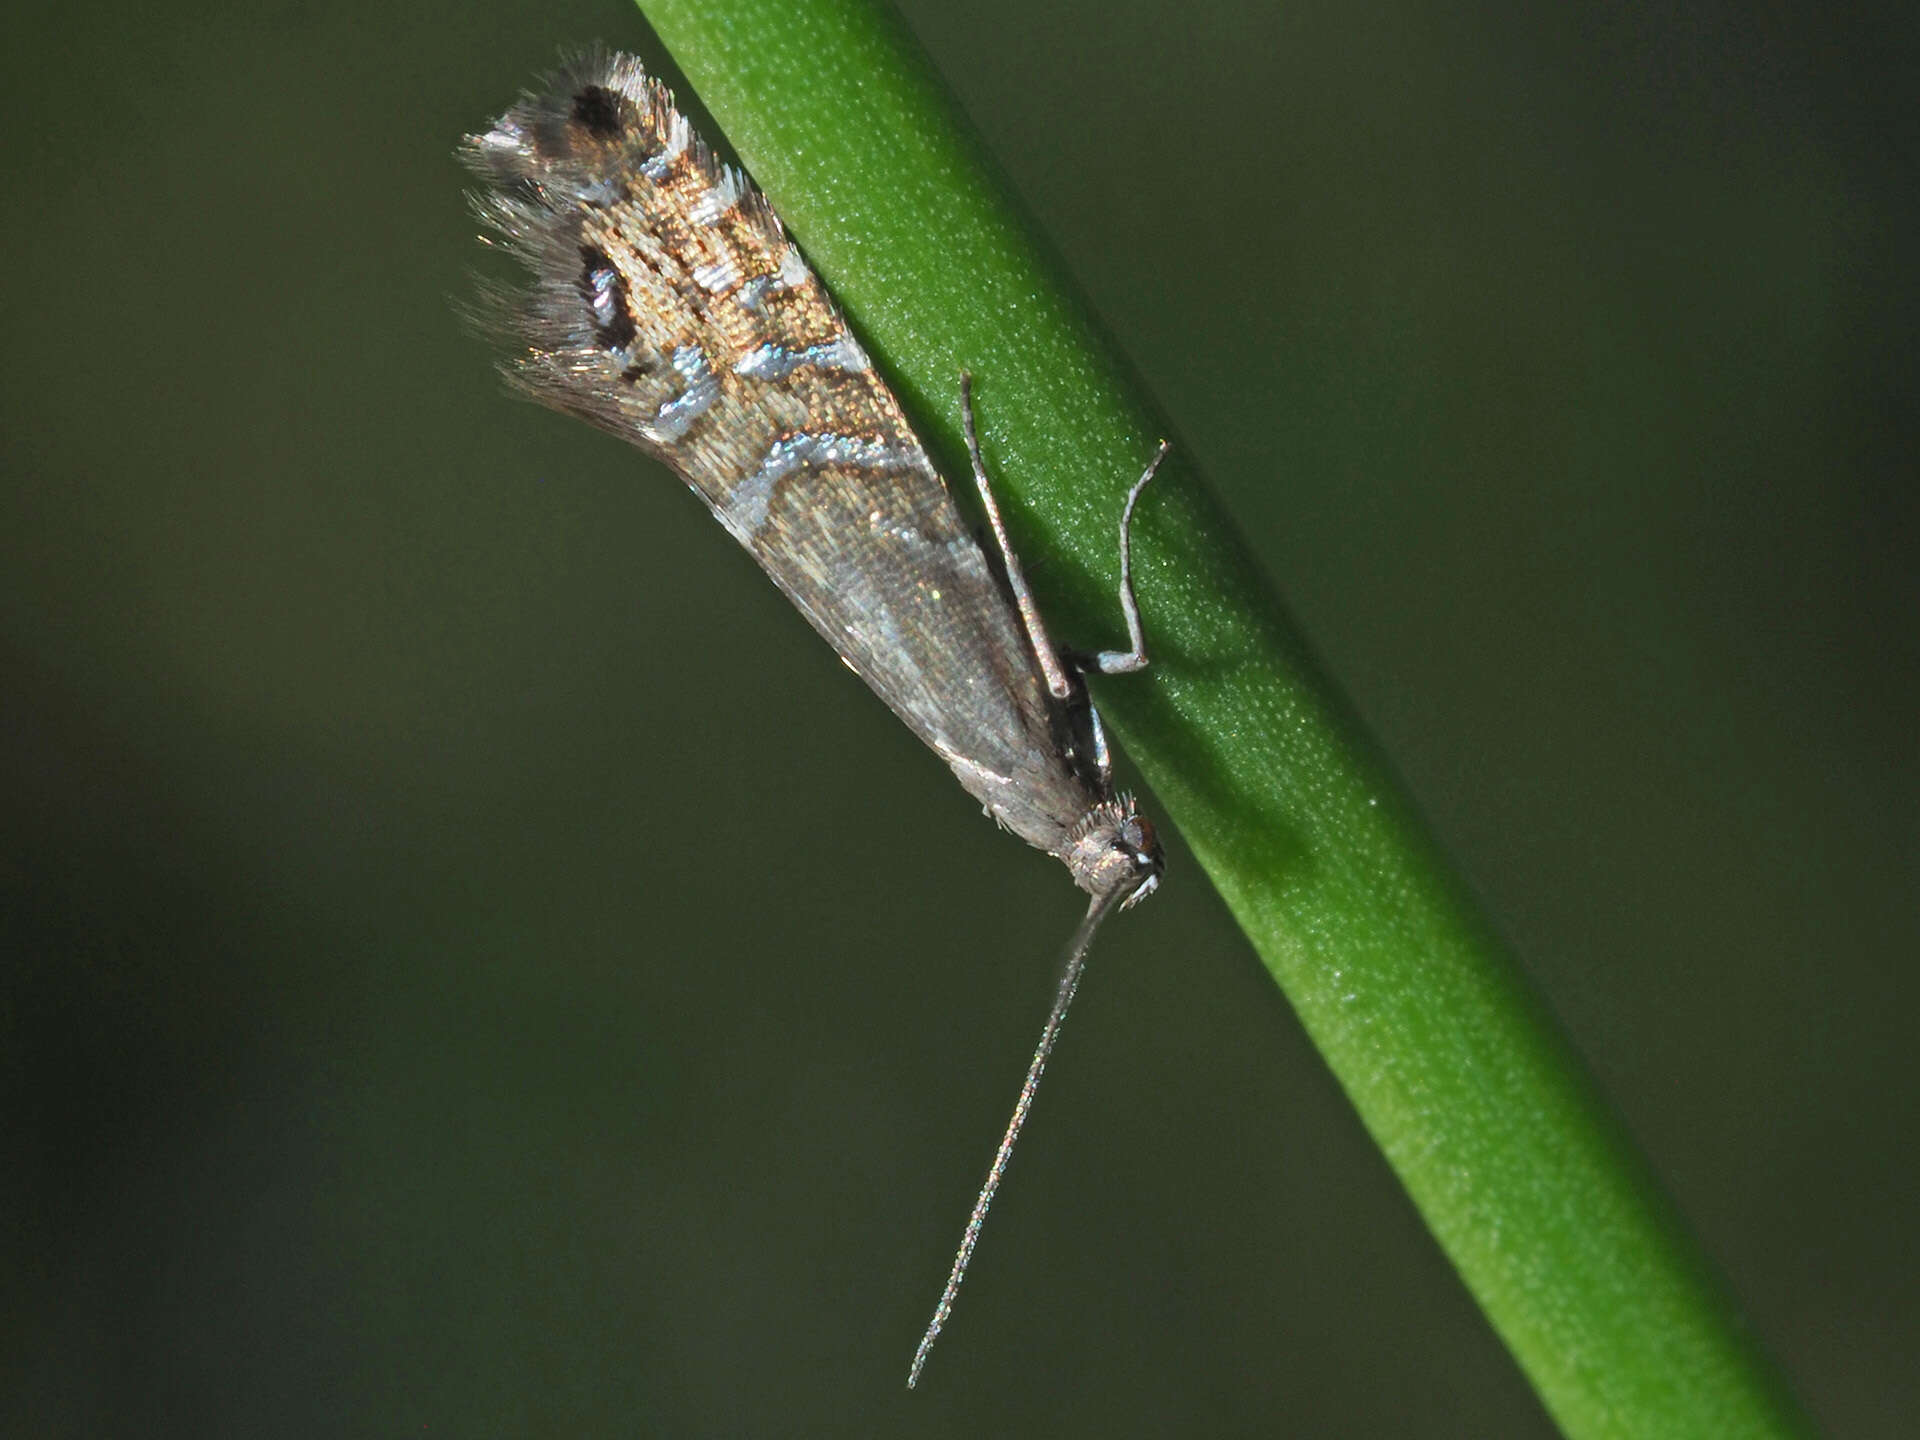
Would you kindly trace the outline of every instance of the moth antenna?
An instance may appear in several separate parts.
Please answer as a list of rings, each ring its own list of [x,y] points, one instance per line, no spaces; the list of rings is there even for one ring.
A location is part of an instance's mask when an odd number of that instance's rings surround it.
[[[1050,1057],[1079,984],[1092,940],[1107,915],[1122,905],[1138,887],[1120,886],[1095,896],[1069,943],[1064,969],[1049,1017],[1030,1063],[1013,1112],[969,1218],[939,1303],[914,1355],[907,1380],[910,1389],[916,1386],[934,1344],[950,1314],[1013,1150],[1033,1104],[1044,1069]]]

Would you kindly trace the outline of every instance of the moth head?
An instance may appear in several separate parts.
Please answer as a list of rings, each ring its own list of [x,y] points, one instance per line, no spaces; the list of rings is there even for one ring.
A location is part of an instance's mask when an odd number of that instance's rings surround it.
[[[1122,794],[1094,806],[1071,831],[1061,855],[1080,888],[1097,897],[1120,895],[1123,909],[1136,903],[1155,890],[1164,869],[1164,856],[1152,823],[1139,812],[1132,795]]]

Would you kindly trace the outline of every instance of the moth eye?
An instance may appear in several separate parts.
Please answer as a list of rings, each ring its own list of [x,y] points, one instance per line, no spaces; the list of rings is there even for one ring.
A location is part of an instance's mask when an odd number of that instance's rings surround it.
[[[609,140],[617,138],[625,128],[623,97],[605,86],[591,85],[581,89],[572,98],[571,121],[596,139]]]
[[[1143,816],[1135,815],[1130,818],[1126,833],[1126,838],[1129,846],[1150,859],[1158,849],[1158,842],[1153,825]]]

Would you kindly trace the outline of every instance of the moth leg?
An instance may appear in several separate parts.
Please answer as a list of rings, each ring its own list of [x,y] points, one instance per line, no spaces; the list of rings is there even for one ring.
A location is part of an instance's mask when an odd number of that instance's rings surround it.
[[[1023,570],[1012,547],[986,470],[978,441],[971,395],[971,375],[963,370],[961,377],[962,421],[974,478],[999,550],[1010,589],[1036,659],[1041,668],[1049,691],[1056,700],[1067,701],[1074,697],[1075,685],[1048,637]]]
[[[1119,547],[1120,567],[1119,599],[1127,627],[1130,647],[1128,651],[1107,651],[1090,654],[1072,652],[1068,659],[1083,673],[1120,674],[1137,672],[1147,666],[1148,660],[1139,608],[1132,584],[1131,553],[1131,530],[1136,501],[1157,472],[1169,449],[1169,442],[1163,440],[1155,456],[1127,494],[1121,519]],[[1105,752],[1104,736],[1099,735],[1097,715],[1094,722],[1097,747],[1104,758]]]
[[[1128,492],[1120,523],[1120,600],[1129,635],[1129,651],[1067,652],[1068,662],[1080,673],[1124,674],[1142,670],[1148,665],[1142,621],[1132,583],[1131,556],[1131,527],[1136,502],[1169,451],[1169,442],[1162,441],[1152,461]],[[1112,793],[1111,753],[1097,708],[1089,700],[1085,707],[1086,725],[1097,782],[1102,794]]]
[[[1110,798],[1113,792],[1112,771],[1112,756],[1101,719],[1096,707],[1089,701],[1085,707],[1086,729],[1090,741],[1091,757],[1098,791],[1103,798]]]

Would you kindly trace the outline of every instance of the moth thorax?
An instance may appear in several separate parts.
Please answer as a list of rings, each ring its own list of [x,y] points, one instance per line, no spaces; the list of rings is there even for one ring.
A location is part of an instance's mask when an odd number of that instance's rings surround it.
[[[1060,853],[1080,889],[1097,896],[1124,893],[1129,906],[1155,889],[1164,866],[1163,854],[1152,824],[1138,812],[1131,796],[1122,795],[1094,806],[1074,827]]]

